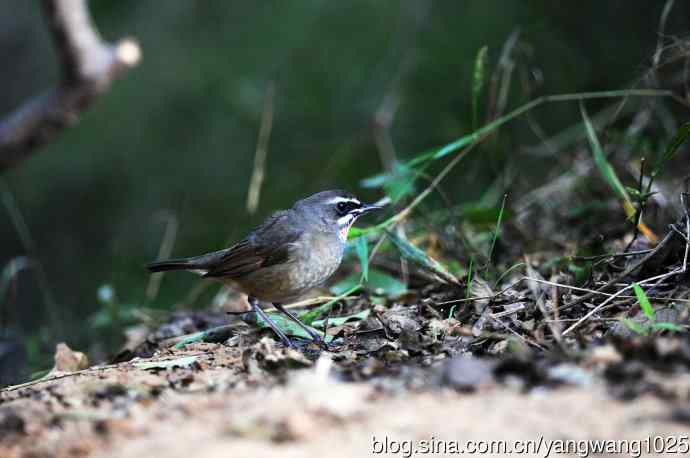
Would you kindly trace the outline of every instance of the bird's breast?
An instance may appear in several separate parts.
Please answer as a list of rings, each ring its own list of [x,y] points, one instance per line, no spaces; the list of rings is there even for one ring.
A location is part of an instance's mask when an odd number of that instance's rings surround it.
[[[338,268],[342,260],[344,249],[344,244],[337,239],[333,234],[323,233],[318,233],[297,242],[302,245],[296,250],[299,254],[296,258],[291,274],[293,283],[307,289],[319,285],[328,279]]]

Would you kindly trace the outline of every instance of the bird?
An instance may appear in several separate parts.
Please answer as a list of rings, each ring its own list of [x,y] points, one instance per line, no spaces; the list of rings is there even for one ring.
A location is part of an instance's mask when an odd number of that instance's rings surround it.
[[[347,243],[349,230],[361,215],[383,208],[376,205],[363,203],[350,192],[338,189],[323,191],[297,201],[290,209],[279,211],[273,214],[241,240],[224,249],[192,257],[153,262],[147,266],[150,272],[177,271],[193,272],[204,278],[219,281],[247,295],[251,308],[273,331],[285,346],[295,348],[293,343],[260,306],[260,301],[272,303],[275,308],[304,329],[314,342],[323,348],[328,348],[321,337],[283,306],[286,302],[295,300],[311,289],[320,285],[333,275],[341,263]]]

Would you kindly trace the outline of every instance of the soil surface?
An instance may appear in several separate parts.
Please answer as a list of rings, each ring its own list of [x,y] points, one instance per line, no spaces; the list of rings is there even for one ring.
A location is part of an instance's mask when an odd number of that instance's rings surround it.
[[[538,381],[528,363],[485,361],[464,356],[439,360],[427,366],[374,376],[370,371],[367,381],[346,381],[336,353],[324,352],[312,360],[266,336],[247,349],[223,344],[195,343],[182,350],[168,350],[155,357],[67,373],[57,373],[40,383],[3,390],[0,411],[0,457],[109,457],[164,456],[169,458],[199,456],[360,456],[388,451],[388,456],[409,456],[414,447],[432,447],[442,456],[465,447],[515,447],[521,440],[531,456],[546,456],[550,441],[604,440],[688,437],[688,410],[670,397],[687,399],[690,386],[687,376],[656,380],[657,388],[629,399],[617,399],[615,387],[603,374],[614,364],[620,364],[619,353],[611,346],[593,353],[582,367],[561,365]],[[494,456],[504,454],[505,449],[494,449]],[[500,437],[505,444],[490,443]],[[571,383],[556,382],[558,377]]]

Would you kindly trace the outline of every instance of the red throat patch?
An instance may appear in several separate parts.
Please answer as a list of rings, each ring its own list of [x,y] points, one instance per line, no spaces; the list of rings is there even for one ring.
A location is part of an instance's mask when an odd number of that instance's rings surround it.
[[[348,234],[350,229],[352,225],[352,223],[351,222],[348,226],[344,227],[339,230],[339,236],[342,241],[345,242],[347,241]]]

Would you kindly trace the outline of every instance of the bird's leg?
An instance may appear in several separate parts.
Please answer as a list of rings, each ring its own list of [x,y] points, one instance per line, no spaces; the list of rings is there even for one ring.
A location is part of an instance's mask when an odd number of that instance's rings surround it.
[[[313,342],[320,346],[322,348],[327,350],[328,346],[321,336],[312,329],[304,324],[292,313],[281,304],[279,303],[273,303],[273,306],[279,311],[286,315],[290,319],[301,327],[313,340]]]
[[[287,336],[268,316],[259,306],[259,302],[256,298],[252,297],[248,297],[248,301],[252,307],[255,312],[266,322],[280,339],[283,344],[287,347],[291,348],[295,348],[294,344],[290,340]]]

